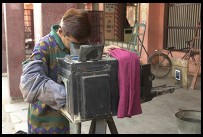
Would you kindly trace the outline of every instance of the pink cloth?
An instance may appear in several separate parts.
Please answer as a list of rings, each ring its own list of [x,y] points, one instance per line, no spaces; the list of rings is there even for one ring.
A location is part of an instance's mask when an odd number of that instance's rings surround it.
[[[140,96],[140,64],[138,55],[137,55],[134,53],[133,52],[122,49],[114,49],[110,51],[110,55],[118,60],[118,73],[119,93],[119,97],[120,95],[119,102],[117,116],[119,118],[130,117],[134,115],[137,115],[142,113],[141,107]]]

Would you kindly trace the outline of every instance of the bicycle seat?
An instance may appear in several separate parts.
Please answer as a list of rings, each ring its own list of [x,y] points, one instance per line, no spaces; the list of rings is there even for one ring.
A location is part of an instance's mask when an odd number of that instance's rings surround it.
[[[170,47],[166,48],[167,50],[171,51],[175,49],[175,47]]]

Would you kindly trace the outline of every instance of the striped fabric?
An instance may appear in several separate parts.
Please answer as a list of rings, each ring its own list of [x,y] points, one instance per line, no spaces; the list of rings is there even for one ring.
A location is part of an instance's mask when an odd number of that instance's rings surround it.
[[[28,133],[31,134],[68,134],[69,132],[69,121],[62,115],[60,111],[55,110],[40,101],[39,101],[34,104],[30,104],[28,110]],[[40,39],[40,40],[35,46],[33,51],[32,58],[34,60],[42,60],[47,64],[48,68],[48,75],[52,80],[57,81],[57,62],[56,58],[59,57],[63,57],[68,54],[69,54],[69,52],[65,47],[60,38],[56,32],[59,27],[59,25],[53,25],[51,28],[51,32],[47,35]]]

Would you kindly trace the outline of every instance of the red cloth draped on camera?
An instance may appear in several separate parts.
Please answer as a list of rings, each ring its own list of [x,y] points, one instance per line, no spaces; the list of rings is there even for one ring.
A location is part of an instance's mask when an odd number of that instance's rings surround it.
[[[117,117],[119,118],[130,117],[134,115],[137,115],[142,113],[141,107],[140,96],[140,67],[139,56],[135,53],[122,49],[112,49],[114,50],[110,50],[110,55],[118,60],[118,74],[119,94],[120,96],[119,101]]]

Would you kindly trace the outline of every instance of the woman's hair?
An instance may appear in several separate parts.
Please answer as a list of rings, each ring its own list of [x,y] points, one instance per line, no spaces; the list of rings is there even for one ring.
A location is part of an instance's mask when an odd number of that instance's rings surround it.
[[[67,10],[63,16],[61,20],[60,25],[64,34],[64,35],[68,36],[72,36],[73,37],[77,40],[81,41],[85,40],[89,38],[91,34],[91,25],[88,16],[87,12],[86,12],[83,10],[76,9],[70,8],[72,9]]]

